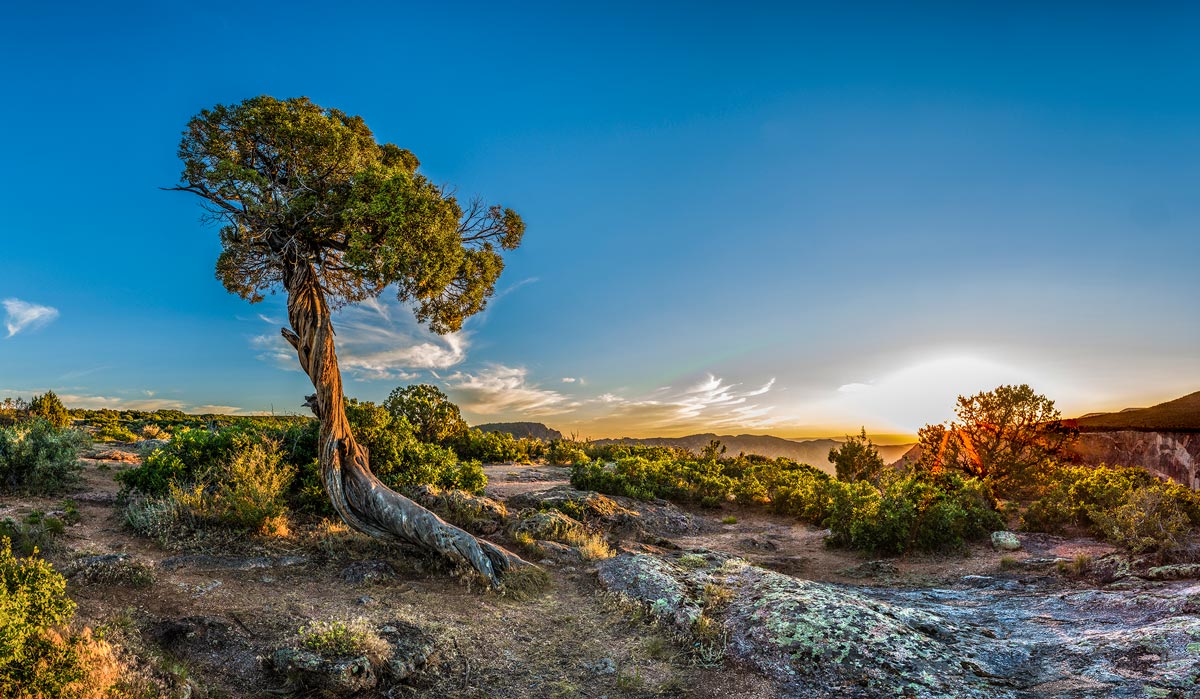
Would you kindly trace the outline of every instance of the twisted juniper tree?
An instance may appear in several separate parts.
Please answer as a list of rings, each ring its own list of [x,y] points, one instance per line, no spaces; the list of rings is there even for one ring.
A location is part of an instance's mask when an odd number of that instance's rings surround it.
[[[290,328],[281,329],[317,391],[305,401],[320,421],[319,463],[325,487],[335,509],[350,526],[371,536],[414,544],[471,567],[496,587],[505,573],[529,565],[507,550],[475,538],[387,487],[370,471],[367,451],[356,442],[345,414],[342,381],[335,351],[331,308],[378,296],[391,286],[414,310],[417,319],[439,334],[458,330],[466,318],[483,309],[503,268],[502,251],[518,247],[525,226],[515,211],[475,200],[465,205],[418,172],[419,160],[408,150],[377,142],[361,117],[318,106],[306,98],[283,100],[262,96],[200,112],[185,128],[178,153],[184,165],[179,184],[171,189],[200,196],[208,219],[220,223],[221,252],[215,274],[228,290],[253,303],[280,288],[286,293]]]

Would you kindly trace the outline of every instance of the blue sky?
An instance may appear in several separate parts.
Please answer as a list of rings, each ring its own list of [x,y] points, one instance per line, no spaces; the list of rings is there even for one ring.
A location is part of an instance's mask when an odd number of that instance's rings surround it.
[[[260,94],[300,96],[363,116],[379,138],[413,150],[431,178],[517,209],[528,223],[525,243],[509,257],[496,302],[455,337],[429,336],[388,296],[338,318],[348,393],[377,401],[398,384],[436,382],[462,404],[472,422],[532,418],[586,437],[759,431],[791,436],[845,433],[863,425],[878,433],[907,433],[950,414],[954,395],[1027,381],[1070,414],[1153,403],[1200,389],[1200,276],[1194,272],[1200,249],[1200,14],[1183,4],[1140,4],[1136,10],[1085,4],[998,3],[991,10],[951,3],[828,7],[795,3],[462,4],[390,3],[340,5],[301,3],[7,4],[0,12],[0,154],[0,293],[6,318],[0,342],[0,396],[55,389],[73,405],[295,412],[308,384],[276,339],[282,299],[251,306],[225,292],[212,274],[219,239],[189,195],[160,191],[178,179],[178,133],[196,111]]]

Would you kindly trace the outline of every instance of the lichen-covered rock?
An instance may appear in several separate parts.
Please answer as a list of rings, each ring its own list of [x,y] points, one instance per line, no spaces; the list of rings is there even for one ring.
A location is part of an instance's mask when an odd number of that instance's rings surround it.
[[[350,696],[377,686],[378,678],[372,665],[366,657],[327,659],[316,653],[304,649],[280,648],[271,657],[271,662],[275,670],[286,677],[288,681],[295,689],[328,697]]]
[[[602,585],[608,590],[629,601],[645,604],[656,616],[667,620],[686,630],[701,613],[703,606],[696,598],[693,590],[689,590],[689,579],[695,570],[673,563],[664,558],[642,554],[628,554],[615,557],[601,563],[598,568],[598,576]]]
[[[432,662],[437,648],[437,641],[434,636],[417,625],[402,621],[394,621],[379,628],[377,633],[391,645],[391,654],[385,661],[382,673],[391,680],[401,680],[406,678]]]
[[[554,562],[565,564],[579,564],[584,562],[584,558],[579,549],[558,542],[546,540],[537,540],[535,543],[544,558]]]
[[[576,519],[597,524],[608,532],[630,540],[654,539],[670,535],[696,534],[702,529],[701,521],[670,503],[661,500],[649,502],[623,497],[605,495],[591,491],[582,491],[566,486],[557,486],[546,490],[521,493],[508,499],[511,509],[558,510]]]
[[[1021,549],[1022,545],[1020,540],[1014,533],[1007,531],[996,531],[991,534],[991,542],[994,549],[1001,551],[1016,551]]]
[[[515,509],[552,509],[561,511],[577,518],[596,518],[607,519],[623,513],[637,514],[619,505],[615,500],[605,495],[591,491],[582,491],[566,486],[558,486],[546,490],[521,493],[511,497],[508,502]]]
[[[816,699],[894,697],[1030,699],[1043,696],[1083,698],[1160,696],[1200,697],[1200,624],[1190,600],[1200,599],[1200,586],[1161,584],[1146,590],[1119,591],[1046,588],[1016,580],[979,576],[951,589],[886,589],[827,584],[793,578],[718,554],[690,554],[675,561],[647,554],[626,554],[598,564],[600,584],[629,601],[641,604],[682,633],[691,631],[712,585],[723,589],[729,601],[722,611],[704,611],[717,625],[728,655],[749,664],[779,683],[781,696]]]
[[[461,490],[444,490],[428,485],[418,485],[406,490],[406,494],[415,501],[458,527],[477,535],[489,535],[497,533],[508,516],[508,510],[504,503],[494,499],[477,495]]]
[[[1194,579],[1200,578],[1200,564],[1194,563],[1188,564],[1176,564],[1153,567],[1139,576],[1152,580],[1171,580]]]
[[[337,697],[354,696],[369,689],[384,689],[391,684],[409,677],[432,662],[437,648],[437,640],[433,635],[415,624],[400,620],[376,628],[376,632],[388,645],[388,652],[379,656],[357,655],[350,657],[327,657],[308,649],[291,647],[277,649],[270,657],[270,665],[278,673],[285,676],[293,689],[307,696]]]
[[[527,512],[513,525],[512,532],[526,534],[535,539],[542,539],[554,541],[564,541],[579,540],[585,537],[587,533],[583,525],[578,521],[560,512],[552,510]]]

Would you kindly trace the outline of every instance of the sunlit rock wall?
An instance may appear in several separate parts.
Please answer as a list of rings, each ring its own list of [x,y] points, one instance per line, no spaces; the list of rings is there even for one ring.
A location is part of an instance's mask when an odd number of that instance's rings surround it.
[[[1073,450],[1083,463],[1095,465],[1103,463],[1110,465],[1140,466],[1160,476],[1166,477],[1200,490],[1200,433],[1120,430],[1120,431],[1082,432]]]

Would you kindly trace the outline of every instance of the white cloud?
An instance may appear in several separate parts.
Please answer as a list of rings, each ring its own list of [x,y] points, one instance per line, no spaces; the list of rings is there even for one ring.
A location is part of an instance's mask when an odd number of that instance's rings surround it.
[[[492,415],[503,413],[514,415],[539,416],[568,413],[579,405],[559,392],[528,383],[528,369],[501,365],[492,365],[473,373],[456,372],[445,380],[451,396],[464,410],[481,415]]]
[[[5,310],[5,324],[9,339],[22,331],[39,329],[56,319],[59,315],[59,311],[52,307],[36,304],[13,298],[7,298],[1,302]]]
[[[575,383],[580,381],[580,379],[573,377],[564,377],[560,379],[564,383]]]
[[[470,343],[470,334],[464,331],[442,335],[434,334],[418,324],[410,309],[397,301],[386,299],[372,299],[343,309],[335,314],[333,319],[339,363],[343,371],[352,378],[362,380],[411,380],[417,378],[422,370],[443,370],[455,367],[465,361]],[[250,337],[250,345],[259,351],[258,358],[289,370],[299,370],[295,351],[276,331]],[[278,328],[279,322],[261,313],[259,319]]]

